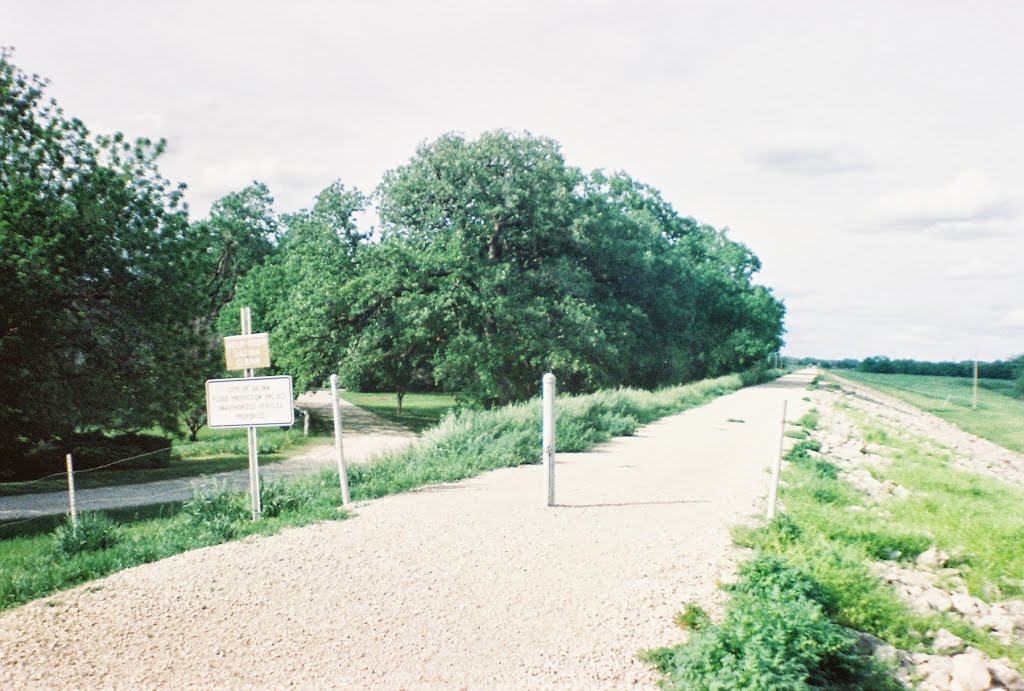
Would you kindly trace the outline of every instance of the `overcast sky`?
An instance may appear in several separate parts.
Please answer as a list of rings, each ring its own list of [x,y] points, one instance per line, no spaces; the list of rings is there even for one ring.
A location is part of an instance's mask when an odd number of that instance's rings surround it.
[[[371,192],[385,171],[409,160],[418,144],[452,130],[473,136],[492,128],[526,131],[558,140],[569,165],[626,172],[659,189],[680,212],[729,231],[763,260],[759,279],[787,303],[786,354],[860,358],[874,354],[925,359],[998,359],[1024,352],[1024,2],[863,2],[692,2],[444,1],[131,2],[0,0],[0,45],[14,46],[17,65],[51,79],[50,94],[94,131],[168,138],[161,170],[170,180],[187,182],[193,218],[205,216],[213,199],[258,179],[268,184],[281,212],[309,206],[315,194],[334,179]]]

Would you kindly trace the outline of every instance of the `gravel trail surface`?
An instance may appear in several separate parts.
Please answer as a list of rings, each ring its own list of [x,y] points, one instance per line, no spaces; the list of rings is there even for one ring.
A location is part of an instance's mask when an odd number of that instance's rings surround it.
[[[189,687],[494,688],[593,688],[653,686],[656,674],[636,657],[638,650],[678,642],[682,634],[671,621],[684,602],[697,601],[714,611],[723,598],[717,585],[732,576],[739,553],[730,543],[728,527],[762,509],[773,448],[777,449],[782,399],[788,400],[790,420],[798,417],[811,405],[803,400],[811,375],[804,372],[764,386],[746,389],[642,429],[636,437],[614,440],[593,452],[558,456],[556,507],[548,507],[541,466],[498,470],[461,483],[431,487],[358,505],[353,518],[196,551],[133,569],[0,615],[0,687]]]
[[[101,488],[76,490],[76,506],[79,511],[95,511],[188,500],[197,491],[215,491],[225,487],[240,491],[249,491],[248,469],[199,476]],[[411,443],[417,435],[373,413],[341,400],[344,431],[344,448],[347,464],[369,462],[376,455]],[[312,443],[279,463],[260,465],[260,477],[264,480],[271,480],[314,472],[324,467],[332,467],[337,463],[333,443]],[[68,513],[68,495],[64,491],[5,497],[0,497],[0,520],[13,520]],[[296,404],[330,420],[332,415],[330,392],[313,392],[300,395]],[[301,416],[295,422],[301,426]]]

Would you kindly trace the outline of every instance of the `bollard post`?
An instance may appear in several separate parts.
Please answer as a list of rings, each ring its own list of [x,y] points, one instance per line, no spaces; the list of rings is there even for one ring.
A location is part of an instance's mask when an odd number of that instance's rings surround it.
[[[349,506],[350,498],[346,467],[343,448],[343,435],[341,412],[338,390],[338,378],[336,374],[332,374],[330,378],[333,406],[334,431],[340,486],[343,506]]]
[[[769,493],[767,512],[767,518],[769,521],[773,520],[776,514],[776,509],[778,489],[780,477],[782,453],[785,435],[785,431],[787,408],[787,401],[783,400],[781,428],[777,448],[773,450],[773,457],[771,481]]]
[[[309,411],[305,409],[301,409],[301,413],[303,417],[303,437],[309,437],[310,416]]]
[[[66,454],[66,465],[68,482],[69,504],[70,514],[72,522],[73,530],[77,530],[77,517],[75,497],[74,475],[73,466],[72,453]]]
[[[555,432],[555,412],[554,414],[556,378],[554,374],[548,373],[542,377],[542,393],[543,407],[542,430],[542,460],[544,465],[547,490],[547,505],[552,507],[555,503],[555,479],[554,472],[556,439]]]

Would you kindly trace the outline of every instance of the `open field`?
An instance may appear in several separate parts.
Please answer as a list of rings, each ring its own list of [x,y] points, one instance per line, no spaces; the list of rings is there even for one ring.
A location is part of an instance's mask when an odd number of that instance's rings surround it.
[[[409,393],[404,396],[402,413],[398,415],[395,394],[386,392],[376,393],[365,393],[346,390],[341,393],[341,397],[358,406],[418,433],[439,423],[445,415],[456,407],[454,395],[433,393]]]
[[[972,409],[972,380],[968,378],[881,374],[842,371],[831,374],[873,387],[954,424],[968,432],[1020,453],[1024,453],[1024,403],[1011,380],[982,379],[979,383],[978,409]]]

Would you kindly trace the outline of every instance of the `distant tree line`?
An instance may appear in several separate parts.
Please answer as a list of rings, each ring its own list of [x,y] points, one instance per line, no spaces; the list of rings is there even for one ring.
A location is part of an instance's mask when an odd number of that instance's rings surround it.
[[[565,164],[556,141],[497,130],[470,141],[453,133],[421,146],[409,162],[389,172],[370,197],[337,181],[320,192],[310,209],[278,215],[269,188],[258,182],[220,198],[205,219],[189,220],[181,186],[162,178],[156,165],[165,142],[94,136],[44,95],[45,82],[16,68],[7,49],[0,53],[0,385],[0,475],[30,450],[62,445],[76,432],[143,429],[156,425],[177,433],[183,423],[193,434],[203,423],[203,380],[223,374],[221,336],[238,333],[238,306],[252,306],[255,331],[270,331],[273,370],[295,376],[297,391],[321,385],[335,371],[348,386],[398,392],[440,388],[486,406],[533,396],[543,371],[555,371],[565,392],[623,385],[653,387],[756,366],[782,346],[784,305],[753,279],[761,264],[752,252],[720,230],[681,215],[653,188],[623,173],[585,172]],[[355,218],[373,205],[380,217],[380,228],[360,228]]]
[[[883,356],[873,356],[862,360],[851,359],[827,360],[812,358],[803,358],[795,359],[795,364],[806,365],[814,365],[826,368],[855,370],[863,372],[887,374],[920,375],[954,377],[974,377],[974,361],[922,361],[911,359],[893,359]],[[1024,355],[1017,358],[978,363],[979,378],[1014,380],[1024,376]]]

